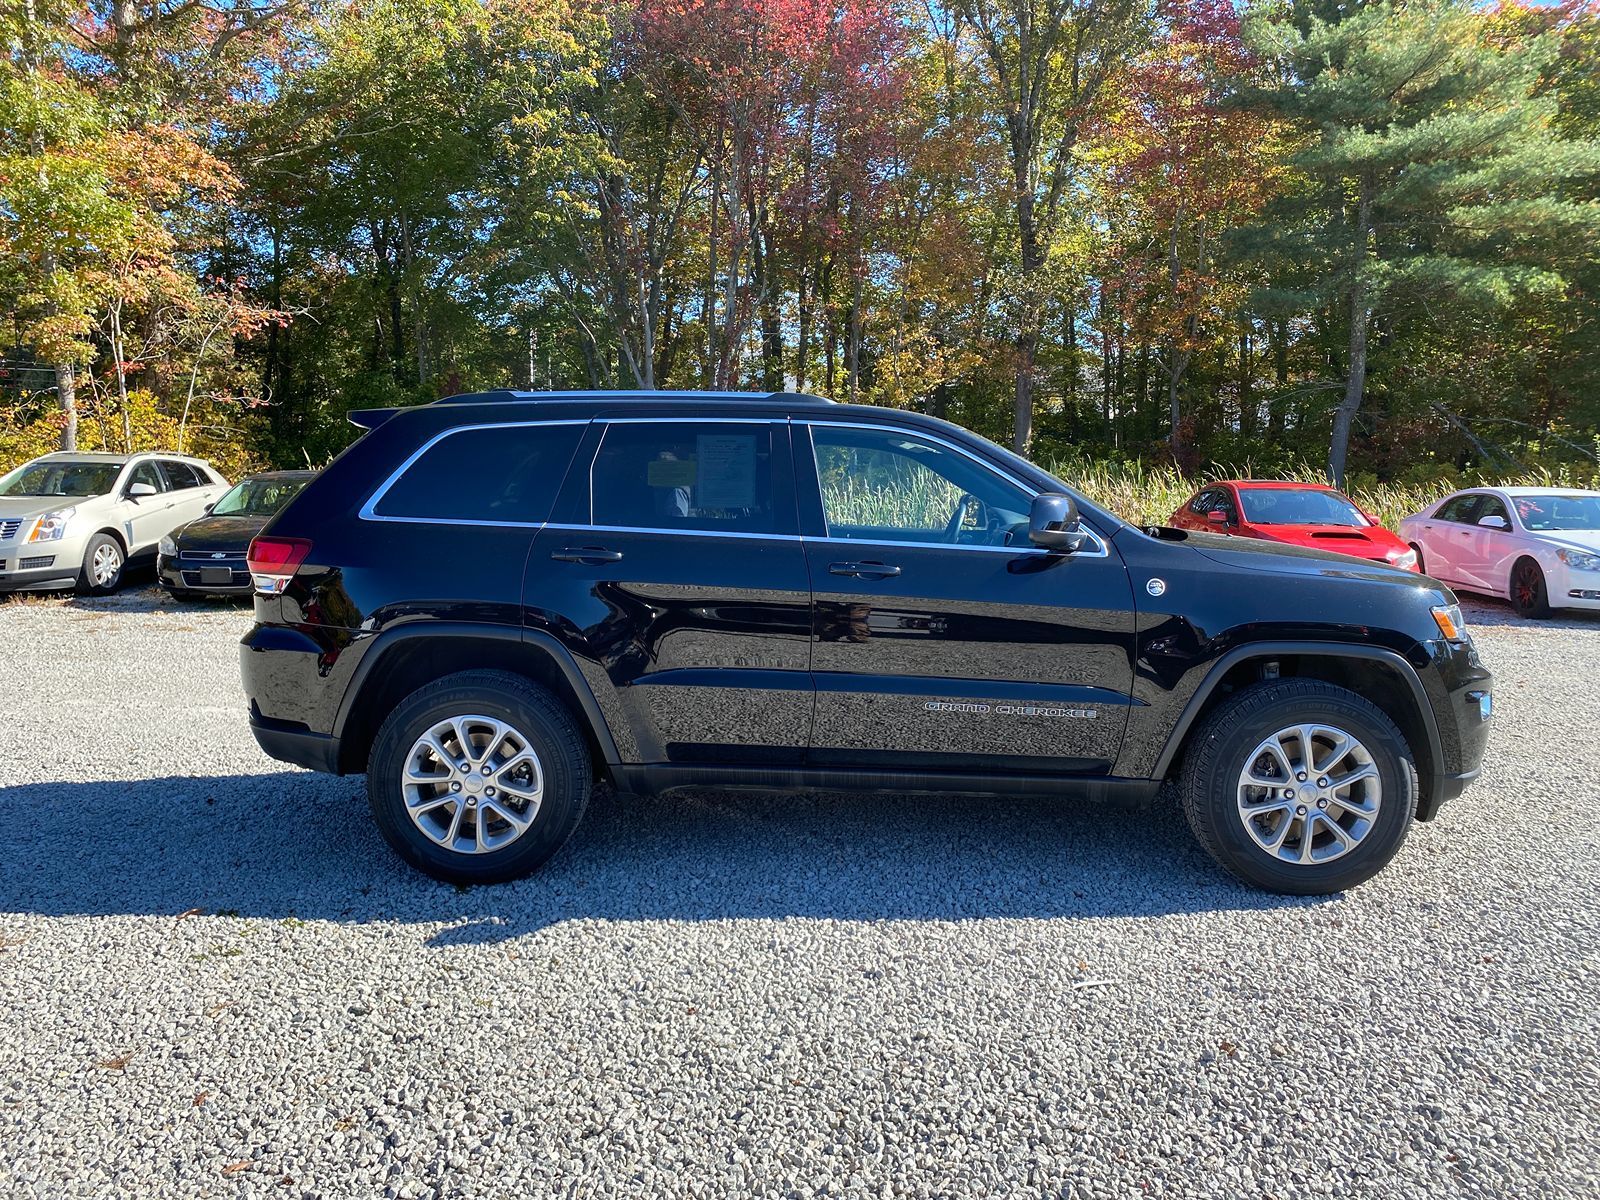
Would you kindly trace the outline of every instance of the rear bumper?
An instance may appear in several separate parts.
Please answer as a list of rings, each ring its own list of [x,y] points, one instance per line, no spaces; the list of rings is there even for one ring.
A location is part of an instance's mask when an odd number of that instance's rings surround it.
[[[339,743],[333,736],[302,729],[292,729],[269,723],[252,716],[250,723],[251,731],[261,749],[275,759],[324,773],[338,773]]]

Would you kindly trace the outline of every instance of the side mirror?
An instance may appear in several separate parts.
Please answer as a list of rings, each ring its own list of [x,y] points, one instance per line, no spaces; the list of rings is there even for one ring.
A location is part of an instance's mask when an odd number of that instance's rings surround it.
[[[1222,526],[1226,526],[1229,522],[1227,513],[1223,510],[1219,509],[1212,509],[1207,514],[1207,519],[1210,524]]]
[[[1478,520],[1478,526],[1483,527],[1504,530],[1510,528],[1506,518],[1498,515],[1488,515]]]
[[[1064,553],[1075,553],[1088,541],[1088,534],[1081,529],[1078,508],[1072,496],[1056,493],[1042,493],[1032,500],[1029,517],[1029,539],[1035,545],[1048,550]]]
[[[126,495],[136,501],[142,498],[156,495],[157,491],[154,486],[143,482],[135,482],[128,487]]]
[[[215,502],[205,504],[203,511],[206,514],[210,514],[214,507]]]

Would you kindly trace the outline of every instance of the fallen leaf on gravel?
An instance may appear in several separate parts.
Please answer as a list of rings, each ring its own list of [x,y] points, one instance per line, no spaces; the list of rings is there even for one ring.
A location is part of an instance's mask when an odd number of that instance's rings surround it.
[[[212,1017],[217,1015],[221,1012],[234,1006],[235,1001],[229,1000],[208,1007],[205,1011],[206,1017]]]
[[[205,914],[204,908],[194,907],[177,914],[176,919],[181,920],[191,917]]]
[[[135,1055],[135,1052],[130,1052],[124,1055],[95,1063],[98,1068],[115,1071],[124,1071]]]
[[[203,1107],[207,1102],[209,1095],[209,1091],[200,1091],[195,1094],[193,1101],[193,1107]]]
[[[241,1160],[221,1168],[221,1174],[225,1176],[231,1176],[249,1169],[255,1165],[254,1160]]]
[[[1224,1040],[1219,1045],[1219,1050],[1230,1057],[1237,1057],[1237,1046],[1230,1041]]]
[[[0,950],[12,948],[22,945],[27,939],[25,936],[12,937],[4,934],[0,934]]]

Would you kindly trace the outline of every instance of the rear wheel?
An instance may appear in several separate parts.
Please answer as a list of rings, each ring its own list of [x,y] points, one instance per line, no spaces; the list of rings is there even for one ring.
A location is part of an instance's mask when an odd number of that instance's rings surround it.
[[[1418,777],[1412,754],[1401,732],[1387,714],[1357,694],[1323,681],[1293,679],[1251,687],[1217,707],[1197,730],[1187,752],[1181,788],[1186,817],[1200,844],[1224,867],[1244,881],[1275,892],[1306,895],[1327,894],[1350,888],[1372,877],[1392,859],[1407,835],[1418,804]]]
[[[80,593],[90,595],[105,595],[114,592],[120,584],[125,564],[125,557],[120,543],[112,536],[102,533],[91,538],[86,548],[84,561],[80,571],[77,588]]]
[[[368,798],[381,835],[404,860],[433,877],[458,884],[491,883],[522,877],[539,868],[563,846],[582,816],[592,782],[587,747],[566,709],[548,692],[516,674],[472,670],[449,676],[418,690],[401,702],[379,730],[368,764]]]
[[[1539,619],[1548,617],[1551,611],[1548,599],[1545,577],[1537,562],[1527,557],[1518,561],[1513,568],[1510,581],[1509,598],[1518,614],[1528,618]]]

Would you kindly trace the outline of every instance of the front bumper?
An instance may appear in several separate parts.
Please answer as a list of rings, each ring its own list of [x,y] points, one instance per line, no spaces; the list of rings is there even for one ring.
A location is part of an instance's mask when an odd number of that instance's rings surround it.
[[[1573,569],[1564,565],[1557,565],[1549,574],[1546,581],[1547,599],[1550,607],[1592,611],[1600,611],[1600,572]]]
[[[72,535],[69,522],[68,535],[59,540],[31,543],[21,541],[20,536],[0,543],[0,592],[55,589],[74,586],[78,581],[85,553],[86,539]]]
[[[1437,640],[1426,645],[1431,661],[1420,674],[1433,711],[1440,744],[1440,761],[1436,763],[1419,805],[1418,820],[1432,820],[1445,803],[1458,797],[1481,773],[1493,721],[1493,676],[1480,660],[1475,645],[1469,640],[1455,641]]]
[[[157,561],[157,574],[160,585],[169,591],[235,596],[252,595],[254,590],[253,580],[245,566],[243,559],[232,556],[214,566],[207,560],[180,560],[161,553]],[[203,582],[202,571],[225,570],[229,573],[228,582]]]

